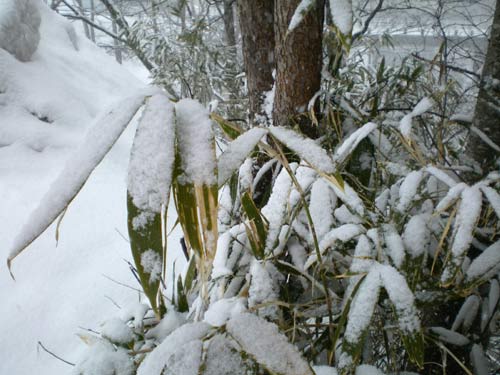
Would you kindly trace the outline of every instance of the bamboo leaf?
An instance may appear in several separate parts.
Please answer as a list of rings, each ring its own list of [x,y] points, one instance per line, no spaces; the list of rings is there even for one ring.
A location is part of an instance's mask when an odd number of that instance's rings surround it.
[[[7,262],[9,269],[12,261],[16,257],[48,228],[68,206],[81,189],[93,171],[109,151],[144,102],[145,94],[141,93],[126,98],[114,103],[106,113],[97,119],[78,148],[65,164],[63,169],[52,184],[40,203],[16,237],[10,250]]]

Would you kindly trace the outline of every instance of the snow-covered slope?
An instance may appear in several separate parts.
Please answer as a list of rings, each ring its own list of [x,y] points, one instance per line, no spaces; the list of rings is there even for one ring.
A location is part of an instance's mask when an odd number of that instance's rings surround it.
[[[74,30],[65,20],[48,9],[41,0],[0,0],[0,258],[5,260],[14,236],[33,210],[81,137],[96,116],[117,99],[143,87],[142,83]],[[54,242],[55,227],[51,228],[12,264],[16,282],[11,279],[5,266],[0,267],[0,374],[67,374],[72,368],[36,347],[39,340],[48,349],[74,363],[83,347],[76,334],[80,331],[78,327],[95,328],[98,323],[116,314],[117,308],[112,301],[121,306],[138,298],[138,292],[115,283],[106,277],[137,287],[125,260],[130,259],[128,242],[119,235],[126,232],[125,177],[133,129],[129,128],[99,167],[70,207],[61,226],[59,246]],[[18,52],[5,50],[6,38],[16,39],[12,30],[6,33],[7,12],[15,12],[12,7],[23,6],[28,3],[40,12],[40,40],[34,53],[15,57]],[[26,39],[36,43],[36,28],[27,27],[22,30]]]

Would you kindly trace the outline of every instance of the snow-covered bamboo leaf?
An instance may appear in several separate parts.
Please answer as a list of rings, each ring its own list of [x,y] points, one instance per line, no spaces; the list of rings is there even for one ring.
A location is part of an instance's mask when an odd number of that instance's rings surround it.
[[[446,210],[453,204],[457,201],[464,190],[468,187],[467,184],[463,183],[458,183],[450,189],[444,198],[440,201],[436,207],[436,211],[444,211]]]
[[[7,262],[9,267],[13,259],[17,256],[30,244],[47,229],[68,206],[81,189],[93,171],[112,147],[144,102],[145,94],[140,93],[118,101],[103,115],[97,119],[86,135],[83,141],[66,163],[64,167],[49,189],[40,203],[16,237],[10,250]]]
[[[441,327],[431,327],[429,330],[438,336],[439,340],[457,346],[464,346],[469,344],[470,340],[463,335],[457,332]]]
[[[396,314],[398,318],[398,324],[406,350],[410,359],[419,367],[423,367],[424,355],[424,346],[423,335],[421,329],[421,325],[415,305],[415,298],[405,279],[395,268],[385,265],[378,265],[377,268],[379,272],[383,287],[386,290],[390,300],[394,306]]]
[[[342,143],[337,149],[333,158],[337,164],[342,164],[351,154],[356,148],[360,142],[364,139],[373,131],[377,128],[377,124],[371,122],[364,125],[360,128],[355,131],[346,139]]]
[[[280,142],[293,151],[302,159],[318,170],[326,174],[335,174],[335,169],[334,164],[327,152],[311,139],[305,137],[290,129],[272,126],[269,129],[270,133]]]
[[[466,280],[471,282],[481,280],[487,280],[497,273],[500,269],[500,241],[497,241],[482,252],[478,257],[473,260],[466,273]]]
[[[423,178],[423,170],[413,171],[406,176],[401,184],[399,191],[399,200],[398,204],[396,208],[399,212],[405,212],[410,206],[413,200],[417,193],[420,184]]]
[[[148,100],[141,119],[138,125],[132,148],[129,167],[127,204],[128,210],[128,229],[132,253],[142,288],[148,298],[155,313],[160,316],[161,299],[158,299],[158,292],[162,276],[165,259],[165,251],[162,239],[164,235],[161,217],[162,210],[168,203],[173,171],[175,154],[175,131],[173,117],[174,108],[166,96],[158,93]]]
[[[252,128],[235,139],[235,140],[228,144],[227,148],[218,160],[218,182],[219,186],[225,183],[238,168],[242,165],[246,158],[255,147],[261,139],[267,132],[267,130],[262,128]]]
[[[277,326],[253,314],[245,313],[236,315],[229,320],[226,326],[227,331],[235,340],[247,354],[253,357],[256,362],[273,374],[280,375],[314,375],[313,371],[295,346],[289,343],[286,337],[280,333]]]
[[[476,186],[465,188],[461,195],[461,200],[457,212],[452,235],[452,242],[450,258],[446,265],[441,278],[442,284],[447,284],[453,280],[462,263],[467,251],[473,240],[473,233],[481,212],[482,202],[482,195],[480,189]]]
[[[365,209],[363,202],[359,196],[353,188],[348,184],[345,181],[342,188],[328,179],[327,180],[337,196],[352,212],[364,217]]]
[[[442,182],[449,186],[450,188],[458,184],[455,180],[442,170],[437,168],[437,167],[431,165],[427,165],[429,166],[425,167],[426,172],[427,172],[435,177]]]
[[[262,209],[262,214],[269,223],[265,246],[265,253],[268,254],[273,251],[277,244],[281,229],[287,217],[287,205],[292,186],[292,180],[287,170],[284,167],[275,181],[268,203]],[[295,173],[298,164],[292,163],[290,167],[292,173]]]
[[[427,250],[431,236],[430,230],[428,224],[431,217],[429,214],[419,214],[411,217],[406,226],[402,237],[404,242],[405,248],[412,259],[422,256]]]
[[[184,99],[177,103],[175,107],[176,120],[177,150],[176,158],[177,176],[173,185],[175,202],[179,218],[188,246],[193,249],[200,259],[199,269],[203,285],[208,280],[216,250],[218,231],[217,225],[218,201],[217,168],[216,164],[214,134],[208,112],[199,102],[189,99]]]
[[[462,327],[463,332],[467,332],[471,326],[474,319],[475,319],[480,307],[480,301],[479,297],[475,295],[471,295],[465,300],[460,309],[452,325],[452,330],[455,331]]]
[[[312,184],[309,208],[312,220],[313,221],[317,237],[319,241],[331,230],[334,224],[333,216],[332,214],[336,206],[337,197],[328,184],[322,179],[318,179]]]
[[[353,17],[352,0],[330,0],[330,9],[332,18],[335,25],[340,32],[346,37],[350,37],[352,32],[353,24]]]
[[[481,186],[480,188],[490,203],[491,206],[495,212],[498,218],[500,219],[500,195],[497,191],[492,188],[488,186]]]
[[[385,224],[383,227],[383,234],[385,246],[388,254],[396,268],[400,268],[403,263],[405,255],[404,248],[404,243],[402,238],[397,231],[393,224]]]
[[[490,364],[482,348],[479,344],[473,344],[470,354],[470,358],[474,371],[474,375],[490,375]]]

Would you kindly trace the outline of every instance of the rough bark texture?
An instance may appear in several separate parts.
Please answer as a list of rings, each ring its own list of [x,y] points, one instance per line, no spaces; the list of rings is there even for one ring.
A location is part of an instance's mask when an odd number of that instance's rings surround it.
[[[239,16],[243,47],[243,57],[247,81],[249,99],[250,117],[250,121],[268,122],[268,118],[263,110],[264,93],[270,91],[273,86],[273,78],[272,74],[275,67],[274,51],[275,47],[274,32],[274,0],[238,0]]]
[[[277,70],[276,77],[276,92],[274,104],[273,120],[275,125],[284,126],[290,126],[292,118],[306,111],[309,101],[320,88],[322,61],[322,35],[324,11],[324,1],[317,1],[315,8],[309,11],[299,26],[292,31],[288,33],[289,23],[300,0],[275,0],[275,31]],[[302,118],[299,123],[303,132],[310,136],[315,137],[315,130],[306,118]]]
[[[478,95],[474,118],[473,125],[483,132],[496,144],[500,146],[500,2],[497,1],[491,32],[490,38],[481,80],[480,89]],[[472,156],[483,168],[486,173],[492,162],[500,155],[477,136],[473,135],[469,145],[469,151]]]
[[[224,0],[224,11],[223,15],[224,25],[226,40],[226,46],[235,46],[236,44],[235,23],[234,19],[233,4],[234,0]]]

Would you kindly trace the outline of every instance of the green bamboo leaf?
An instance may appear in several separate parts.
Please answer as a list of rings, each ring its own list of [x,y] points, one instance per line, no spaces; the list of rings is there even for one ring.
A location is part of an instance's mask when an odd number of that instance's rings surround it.
[[[247,235],[254,255],[257,259],[263,259],[266,242],[268,226],[268,222],[267,221],[255,204],[249,192],[245,192],[241,197],[241,201],[242,207],[248,219],[248,223],[246,226]]]

